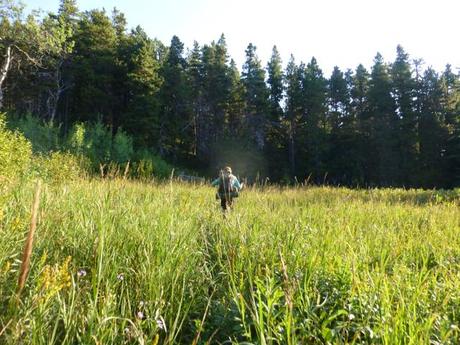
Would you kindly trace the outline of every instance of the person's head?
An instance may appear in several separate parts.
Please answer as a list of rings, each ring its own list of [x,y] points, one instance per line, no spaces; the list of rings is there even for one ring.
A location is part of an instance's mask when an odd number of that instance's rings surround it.
[[[231,167],[227,166],[225,168],[224,166],[223,172],[226,176],[227,174],[227,176],[232,174],[232,170]]]

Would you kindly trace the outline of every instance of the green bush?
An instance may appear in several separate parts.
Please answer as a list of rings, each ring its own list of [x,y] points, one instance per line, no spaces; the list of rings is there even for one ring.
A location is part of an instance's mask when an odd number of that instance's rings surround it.
[[[113,139],[111,156],[111,160],[120,164],[128,162],[131,158],[133,154],[133,142],[132,138],[128,135],[120,128],[117,132]]]
[[[11,131],[6,128],[5,114],[0,114],[0,185],[5,180],[9,180],[24,175],[27,171],[29,167],[32,154],[31,144],[23,135],[16,131]]]
[[[32,145],[33,152],[45,153],[58,150],[60,147],[60,142],[59,127],[50,122],[45,122],[29,114],[24,117],[20,117],[16,120],[12,118],[9,122],[10,126],[16,129],[23,134],[29,140]]]
[[[85,153],[87,149],[86,145],[85,136],[86,131],[85,124],[81,123],[77,123],[72,126],[72,127],[67,138],[67,148],[72,152],[76,154],[83,154]]]
[[[111,161],[112,139],[112,135],[110,130],[99,121],[93,125],[82,123],[76,123],[72,128],[67,139],[67,146],[72,153],[86,156],[91,161],[94,171],[98,171],[100,165],[106,164]]]
[[[85,175],[85,168],[87,164],[84,158],[69,153],[61,152],[53,152],[47,156],[41,155],[35,157],[33,163],[35,172],[39,177],[51,182],[62,182],[74,180]]]
[[[134,157],[134,161],[130,170],[130,176],[137,178],[151,178],[154,176],[162,179],[169,178],[173,169],[173,167],[161,158],[147,150],[140,150]]]

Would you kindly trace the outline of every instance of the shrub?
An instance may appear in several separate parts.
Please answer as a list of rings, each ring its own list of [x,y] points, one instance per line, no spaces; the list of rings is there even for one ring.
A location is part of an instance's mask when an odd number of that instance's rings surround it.
[[[85,165],[87,165],[84,157],[62,152],[53,152],[46,156],[41,155],[34,158],[34,172],[40,177],[51,182],[62,182],[74,180],[85,175]]]
[[[17,121],[11,121],[11,125],[23,134],[29,140],[32,145],[33,152],[45,153],[58,150],[60,145],[59,127],[50,122],[44,122],[39,119],[29,114],[24,117],[19,118]]]
[[[19,177],[25,174],[29,167],[32,153],[31,144],[24,136],[16,131],[11,131],[7,129],[5,124],[6,122],[4,114],[0,114],[0,183],[4,180],[9,180],[13,178]]]
[[[85,124],[79,123],[75,123],[71,129],[67,138],[67,146],[70,151],[76,154],[84,154],[87,148],[86,145],[85,139],[85,135],[86,131]]]
[[[146,150],[141,150],[134,159],[130,175],[137,178],[151,178],[154,176],[161,178],[169,178],[173,167],[158,156],[157,156]]]
[[[118,163],[125,163],[130,160],[133,154],[133,139],[129,136],[120,128],[117,132],[113,140],[111,156],[111,160]]]
[[[110,129],[106,128],[100,121],[93,125],[89,124],[78,123],[73,126],[67,139],[67,146],[72,153],[86,156],[91,161],[94,171],[98,171],[100,165],[108,163],[111,159],[112,137]]]

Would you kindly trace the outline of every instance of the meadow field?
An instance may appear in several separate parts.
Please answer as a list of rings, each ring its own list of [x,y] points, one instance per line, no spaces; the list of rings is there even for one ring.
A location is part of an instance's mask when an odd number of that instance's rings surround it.
[[[250,188],[243,192],[233,211],[224,219],[211,187],[172,182],[150,183],[125,180],[80,179],[64,183],[43,183],[29,277],[21,294],[16,294],[21,257],[30,222],[35,183],[31,180],[3,187],[0,197],[0,344],[336,344],[460,344],[460,191],[432,191],[389,189],[352,190],[344,188],[320,187],[279,188],[273,187]]]

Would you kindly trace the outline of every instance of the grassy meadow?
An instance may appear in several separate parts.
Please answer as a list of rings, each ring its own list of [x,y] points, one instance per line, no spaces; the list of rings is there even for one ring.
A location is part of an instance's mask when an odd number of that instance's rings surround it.
[[[444,192],[388,189],[356,190],[329,187],[285,188],[268,187],[244,191],[230,214],[224,219],[211,187],[190,185],[177,182],[145,183],[117,179],[111,180],[81,180],[64,183],[43,184],[29,276],[21,296],[16,294],[22,252],[29,227],[35,184],[30,181],[4,187],[0,196],[0,344],[384,344],[460,344],[460,219],[458,191]]]

